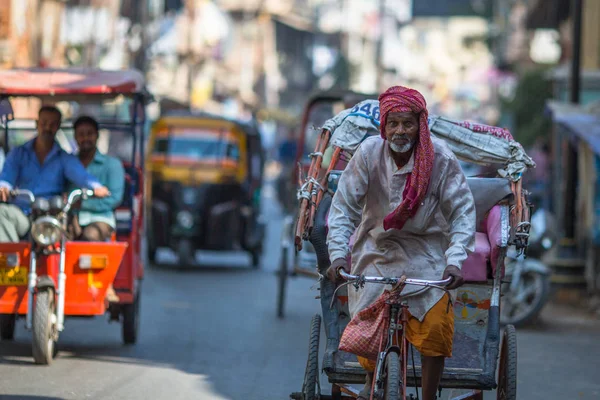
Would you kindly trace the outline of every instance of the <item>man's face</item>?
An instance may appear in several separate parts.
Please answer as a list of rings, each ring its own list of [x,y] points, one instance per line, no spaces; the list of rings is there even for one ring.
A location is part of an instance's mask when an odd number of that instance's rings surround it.
[[[75,130],[75,139],[78,145],[79,150],[83,152],[91,151],[95,149],[98,138],[98,133],[94,126],[88,123],[84,123],[77,126]]]
[[[61,123],[61,118],[57,113],[49,111],[42,111],[39,115],[36,125],[38,135],[50,139],[54,139],[55,136],[60,127]]]
[[[411,151],[418,139],[419,133],[419,122],[416,114],[409,112],[404,112],[400,113],[397,112],[388,114],[385,129],[385,133],[390,147],[394,152],[403,153]]]

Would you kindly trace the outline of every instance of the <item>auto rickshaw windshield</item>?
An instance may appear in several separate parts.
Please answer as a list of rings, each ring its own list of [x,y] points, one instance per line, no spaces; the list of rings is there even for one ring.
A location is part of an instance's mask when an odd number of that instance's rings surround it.
[[[153,151],[153,158],[156,160],[163,158],[166,163],[214,161],[219,161],[224,159],[236,162],[240,160],[240,150],[236,139],[228,134],[221,134],[210,131],[206,131],[196,130],[192,131],[186,130],[184,134],[170,134],[156,138]]]

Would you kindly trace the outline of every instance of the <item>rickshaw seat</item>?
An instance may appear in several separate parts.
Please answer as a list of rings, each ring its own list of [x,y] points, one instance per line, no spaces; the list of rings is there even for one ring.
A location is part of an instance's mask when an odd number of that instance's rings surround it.
[[[136,168],[124,165],[125,175],[125,181],[123,199],[118,208],[124,211],[123,209],[130,210],[133,204],[133,199],[139,189],[139,174]],[[115,216],[117,221],[117,234],[130,234],[132,227],[131,213],[129,211],[129,216],[125,218],[120,218],[121,216],[126,214],[115,212]]]
[[[476,211],[476,226],[479,228],[487,213],[489,211],[498,203],[510,195],[512,195],[511,185],[509,180],[504,178],[477,178],[469,177],[467,181],[472,193],[474,199]]]
[[[470,254],[463,264],[462,271],[465,281],[470,282],[481,282],[493,277],[501,257],[502,237],[502,222],[501,207],[497,205],[492,208],[484,219],[481,229],[475,235],[475,248],[474,252]]]
[[[491,247],[487,234],[480,232],[476,232],[475,237],[475,251],[468,256],[462,266],[462,275],[466,282],[479,282],[486,281],[488,276],[488,269],[487,267],[490,260],[491,252]]]

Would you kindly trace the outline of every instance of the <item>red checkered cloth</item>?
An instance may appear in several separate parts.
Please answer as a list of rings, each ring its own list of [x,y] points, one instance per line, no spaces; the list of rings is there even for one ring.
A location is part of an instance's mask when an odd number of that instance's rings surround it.
[[[375,302],[355,315],[345,328],[340,341],[339,350],[353,354],[371,360],[377,360],[378,353],[387,346],[390,311],[390,304],[394,303],[399,301],[398,295],[393,292],[386,290]]]
[[[505,128],[495,127],[483,124],[479,124],[466,121],[456,122],[457,126],[458,125],[479,133],[485,133],[490,134],[496,137],[509,141],[515,141],[509,130]]]

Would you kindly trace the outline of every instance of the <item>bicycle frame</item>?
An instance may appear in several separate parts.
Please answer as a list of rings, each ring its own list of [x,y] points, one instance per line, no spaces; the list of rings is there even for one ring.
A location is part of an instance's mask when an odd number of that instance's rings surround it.
[[[388,334],[388,338],[386,346],[378,355],[376,362],[375,373],[371,392],[375,391],[375,398],[383,398],[385,359],[390,352],[397,352],[400,359],[402,394],[402,399],[406,400],[407,384],[408,356],[408,341],[406,335],[406,328],[409,318],[409,307],[406,299],[413,297],[431,288],[436,288],[447,292],[446,286],[452,282],[452,278],[436,281],[413,279],[408,279],[404,276],[399,278],[383,277],[372,277],[352,275],[348,274],[344,271],[340,269],[339,276],[347,281],[344,285],[349,284],[353,284],[357,289],[363,287],[367,283],[390,284],[395,285],[394,290],[402,291],[406,285],[422,286],[422,289],[412,292],[400,297],[400,302],[388,303],[390,308]],[[400,330],[400,338],[397,336]]]

